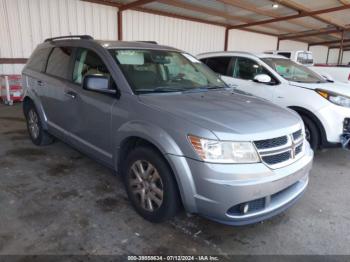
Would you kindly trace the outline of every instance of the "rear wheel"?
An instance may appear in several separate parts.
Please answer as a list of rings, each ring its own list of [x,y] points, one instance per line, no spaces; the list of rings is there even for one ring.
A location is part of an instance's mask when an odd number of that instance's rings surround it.
[[[38,146],[51,144],[54,140],[52,136],[51,135],[47,133],[47,131],[42,128],[42,123],[38,113],[33,103],[31,101],[26,108],[24,113],[25,113],[26,120],[28,132],[33,143]]]
[[[145,219],[155,223],[166,221],[174,216],[178,211],[180,204],[179,196],[175,179],[170,168],[162,156],[157,151],[150,147],[143,146],[135,149],[129,153],[123,173],[123,178],[129,198],[137,212]]]
[[[311,147],[314,151],[318,149],[320,144],[320,137],[318,129],[315,123],[309,118],[305,116],[302,116],[303,121],[305,126],[305,135],[307,140],[310,144]]]

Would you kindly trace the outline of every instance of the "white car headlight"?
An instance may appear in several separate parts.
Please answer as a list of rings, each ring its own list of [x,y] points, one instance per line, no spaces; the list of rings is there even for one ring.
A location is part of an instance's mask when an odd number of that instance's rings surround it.
[[[331,102],[337,105],[345,107],[350,107],[350,97],[349,97],[335,93],[324,90],[318,89],[317,88],[316,92]]]
[[[251,142],[237,142],[225,141],[211,140],[189,135],[188,138],[194,149],[198,155],[202,160],[206,162],[219,163],[255,163],[260,162],[260,159],[255,148]]]

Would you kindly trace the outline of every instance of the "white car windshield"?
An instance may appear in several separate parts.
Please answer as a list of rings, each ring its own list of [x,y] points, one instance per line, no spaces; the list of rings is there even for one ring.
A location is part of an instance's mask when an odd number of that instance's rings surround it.
[[[323,78],[306,67],[302,65],[300,65],[290,60],[281,58],[263,58],[262,60],[278,73],[281,76],[287,80],[302,83],[323,83],[327,82]]]
[[[223,81],[212,71],[195,58],[188,54],[174,51],[158,50],[138,50],[132,49],[128,50],[124,49],[111,49],[110,52],[118,64],[134,92],[138,94],[147,93],[172,92],[180,92],[198,90],[220,89],[227,87]]]

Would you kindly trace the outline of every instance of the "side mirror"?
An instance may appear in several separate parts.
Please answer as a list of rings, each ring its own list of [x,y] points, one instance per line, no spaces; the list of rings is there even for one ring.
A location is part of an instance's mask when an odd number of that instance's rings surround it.
[[[102,75],[88,75],[84,77],[83,82],[83,89],[91,91],[93,91],[101,93],[113,94],[117,94],[117,92],[115,89],[111,89],[110,86],[111,84],[110,77]]]
[[[330,83],[334,82],[334,79],[332,78],[333,77],[327,74],[322,74],[322,77],[328,82],[332,82]]]
[[[253,80],[254,82],[267,84],[271,83],[272,80],[270,76],[266,74],[259,74],[255,76]]]

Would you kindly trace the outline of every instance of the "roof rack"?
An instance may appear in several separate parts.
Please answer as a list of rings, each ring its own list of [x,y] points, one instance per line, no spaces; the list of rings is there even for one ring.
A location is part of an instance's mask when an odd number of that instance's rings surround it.
[[[138,42],[144,43],[155,44],[159,44],[155,41],[135,41]]]
[[[70,35],[66,36],[62,36],[50,38],[45,39],[44,42],[49,42],[62,39],[73,39],[75,38],[87,40],[93,40],[94,38],[92,36],[88,35]]]

